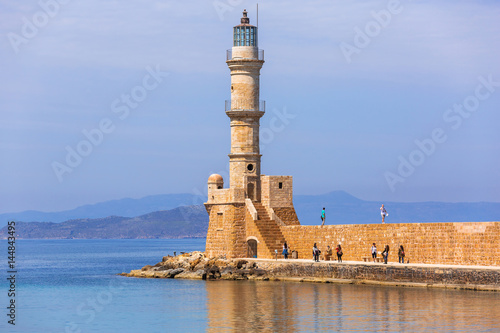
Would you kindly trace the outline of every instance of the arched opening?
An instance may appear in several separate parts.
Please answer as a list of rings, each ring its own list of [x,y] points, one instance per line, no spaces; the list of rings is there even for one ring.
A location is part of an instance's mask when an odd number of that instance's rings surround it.
[[[248,183],[247,186],[247,192],[248,198],[252,200],[253,202],[255,199],[255,187],[253,183]]]
[[[247,242],[247,249],[248,247],[247,253],[247,257],[250,258],[257,258],[257,241],[254,239],[249,239]]]

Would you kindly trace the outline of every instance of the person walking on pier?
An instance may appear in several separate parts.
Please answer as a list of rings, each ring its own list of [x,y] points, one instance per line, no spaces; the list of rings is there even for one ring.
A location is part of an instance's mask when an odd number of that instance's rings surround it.
[[[313,258],[315,262],[319,262],[319,257],[320,251],[317,246],[315,242],[313,248]]]
[[[321,214],[321,218],[322,222],[321,226],[324,226],[325,221],[326,217],[325,211],[325,207],[323,207]]]
[[[383,252],[382,253],[384,260],[384,264],[387,264],[389,252],[389,245],[386,245]]]
[[[398,250],[399,263],[400,263],[404,264],[404,260],[405,254],[403,245],[400,245],[399,252]]]
[[[385,217],[389,215],[387,212],[387,211],[384,206],[384,204],[382,204],[382,206],[380,208],[382,219],[382,223],[385,223]]]
[[[342,262],[342,256],[343,254],[342,249],[340,244],[339,244],[336,249],[337,254],[338,262]]]
[[[288,259],[288,247],[286,241],[283,246],[282,255],[283,253],[284,259]]]
[[[377,254],[377,250],[376,245],[374,242],[371,248],[371,252],[373,260],[373,262],[376,262]]]

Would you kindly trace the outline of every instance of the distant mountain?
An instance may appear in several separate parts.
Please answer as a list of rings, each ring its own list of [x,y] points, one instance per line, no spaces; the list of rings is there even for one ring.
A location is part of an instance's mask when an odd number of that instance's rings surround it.
[[[386,223],[432,222],[500,221],[500,203],[490,203],[486,202],[470,203],[419,202],[413,203],[387,202],[372,202],[359,199],[343,191],[336,191],[325,194],[319,195],[294,195],[294,204],[301,225],[317,225],[321,223],[320,216],[322,207],[326,207],[326,224],[365,224],[381,222],[379,206],[384,203],[389,213]],[[18,221],[59,222],[77,219],[84,221],[92,221],[89,219],[103,219],[107,221],[114,218],[108,216],[120,216],[120,219],[130,219],[134,216],[144,217],[150,215],[147,213],[169,210],[181,206],[194,206],[184,212],[189,212],[194,209],[206,215],[204,208],[201,204],[206,201],[206,197],[188,194],[151,195],[140,199],[123,199],[82,206],[68,211],[50,213],[31,211],[0,215],[0,227],[4,226],[10,220]],[[187,218],[181,221],[189,221]]]
[[[88,205],[81,206],[74,209],[58,212],[53,212],[27,211],[16,213],[8,213],[0,214],[0,227],[4,226],[9,221],[61,222],[73,219],[94,218],[102,218],[114,215],[128,217],[132,217],[157,211],[168,210],[181,206],[199,205],[205,202],[207,198],[203,196],[190,194],[166,194],[164,195],[155,195],[137,199],[126,198]]]
[[[193,206],[179,207],[171,210],[154,212],[132,218],[116,216],[94,219],[82,219],[72,220],[60,223],[44,222],[16,222],[16,233],[19,238],[30,239],[30,238],[45,239],[111,239],[178,238],[206,237],[208,226],[208,215],[204,206]],[[8,237],[8,227],[3,227],[0,231],[0,239]]]
[[[337,191],[322,195],[300,195],[294,196],[294,205],[301,225],[317,225],[321,223],[320,217],[322,208],[326,207],[326,224],[368,224],[381,222],[380,209],[382,202],[390,215],[386,219],[386,223],[435,222],[467,222],[500,221],[500,203],[490,203],[486,202],[470,203],[419,202],[408,203],[380,201],[376,202],[364,201],[356,198],[343,191]]]

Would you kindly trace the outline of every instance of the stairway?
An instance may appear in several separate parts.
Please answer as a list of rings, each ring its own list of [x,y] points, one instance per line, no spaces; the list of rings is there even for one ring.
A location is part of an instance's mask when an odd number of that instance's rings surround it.
[[[252,202],[257,212],[258,218],[255,222],[260,233],[263,239],[265,245],[269,251],[270,258],[275,258],[275,249],[278,253],[278,259],[282,254],[282,250],[285,239],[278,225],[275,221],[271,219],[264,206],[259,202]]]

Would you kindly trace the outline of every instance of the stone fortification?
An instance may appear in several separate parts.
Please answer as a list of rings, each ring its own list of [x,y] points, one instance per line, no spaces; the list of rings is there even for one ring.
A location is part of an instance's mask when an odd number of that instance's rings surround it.
[[[226,102],[225,111],[230,120],[231,136],[231,147],[229,157],[229,187],[224,188],[224,179],[215,173],[208,178],[208,199],[205,205],[209,218],[206,246],[206,256],[211,257],[223,256],[227,258],[274,258],[276,254],[281,255],[283,245],[286,241],[290,249],[297,251],[299,258],[311,258],[313,244],[317,243],[324,253],[328,244],[334,249],[338,243],[342,245],[345,260],[361,261],[370,254],[371,243],[376,243],[380,252],[386,244],[391,247],[389,261],[396,261],[399,244],[405,247],[406,259],[413,263],[500,266],[500,222],[462,223],[430,223],[318,226],[301,226],[293,206],[293,180],[291,176],[269,176],[261,174],[261,155],[259,143],[260,118],[265,115],[265,102],[260,100],[260,72],[264,62],[264,52],[258,48],[258,27],[251,25],[245,9],[239,25],[233,27],[233,48],[227,52],[227,63],[231,77],[231,100]]]
[[[341,244],[344,254],[342,259],[347,260],[363,261],[363,257],[371,256],[370,249],[372,243],[377,243],[377,249],[380,253],[386,244],[390,246],[389,261],[398,261],[398,251],[399,245],[403,245],[405,249],[406,259],[413,263],[424,263],[435,264],[500,266],[500,222],[474,222],[462,223],[418,223],[396,224],[345,225],[317,226],[282,226],[280,229],[290,248],[297,251],[299,258],[312,258],[312,244],[316,243],[323,252],[329,244],[334,250],[337,244]]]

